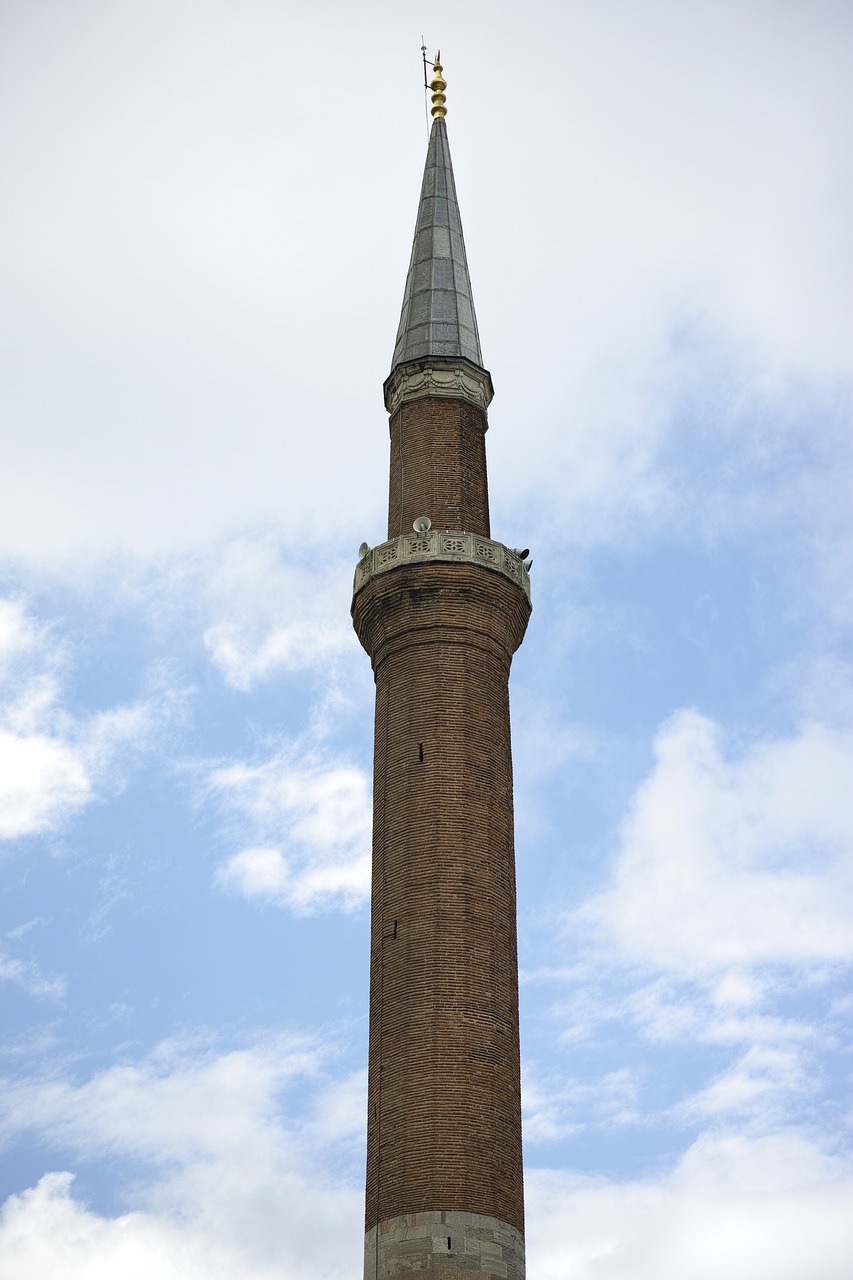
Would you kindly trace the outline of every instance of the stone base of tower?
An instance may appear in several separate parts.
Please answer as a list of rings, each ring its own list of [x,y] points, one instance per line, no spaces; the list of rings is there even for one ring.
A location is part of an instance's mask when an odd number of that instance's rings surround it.
[[[473,1275],[500,1277],[504,1280],[525,1280],[525,1249],[523,1237],[516,1228],[494,1217],[455,1210],[410,1213],[384,1220],[366,1233],[364,1280],[385,1280],[425,1272],[435,1280],[473,1280]]]

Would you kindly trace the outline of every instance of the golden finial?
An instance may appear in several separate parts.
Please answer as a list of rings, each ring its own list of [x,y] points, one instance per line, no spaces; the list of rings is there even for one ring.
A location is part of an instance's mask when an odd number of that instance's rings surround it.
[[[446,97],[444,91],[447,86],[442,74],[443,69],[440,60],[440,50],[434,62],[434,76],[429,86],[432,91],[432,100],[431,115],[435,118],[444,118],[446,114]]]

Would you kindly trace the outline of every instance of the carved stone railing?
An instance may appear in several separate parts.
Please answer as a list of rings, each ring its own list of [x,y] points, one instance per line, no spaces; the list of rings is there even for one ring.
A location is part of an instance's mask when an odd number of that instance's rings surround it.
[[[498,572],[520,586],[529,601],[531,595],[529,574],[519,556],[502,544],[476,534],[456,531],[432,529],[424,533],[403,534],[368,550],[356,566],[353,591],[357,592],[372,578],[402,565],[430,562],[445,562],[473,564]]]

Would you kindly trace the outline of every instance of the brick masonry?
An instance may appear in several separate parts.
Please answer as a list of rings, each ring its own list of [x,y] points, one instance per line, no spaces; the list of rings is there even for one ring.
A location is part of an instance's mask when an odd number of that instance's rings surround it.
[[[446,1277],[471,1270],[523,1280],[523,1205],[513,804],[508,681],[512,656],[523,638],[531,610],[525,574],[516,580],[477,561],[475,551],[459,562],[411,559],[358,577],[353,604],[353,625],[372,662],[376,684],[366,1211],[367,1249],[366,1280],[421,1269]],[[391,419],[390,537],[423,513],[438,527],[489,537],[484,446],[485,414],[472,404],[445,398],[404,402]],[[415,1237],[406,1233],[455,1214],[489,1223],[501,1240],[466,1232],[472,1244],[449,1250],[433,1250],[431,1229]]]
[[[391,447],[388,538],[411,532],[414,519],[425,514],[436,528],[464,530],[490,537],[490,531],[484,433],[487,428],[487,417],[484,411],[464,400],[426,397],[403,403],[389,421]]]

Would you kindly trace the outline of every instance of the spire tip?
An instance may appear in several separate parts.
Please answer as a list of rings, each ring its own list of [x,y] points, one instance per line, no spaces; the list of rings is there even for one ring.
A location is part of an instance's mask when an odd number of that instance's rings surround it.
[[[446,97],[444,91],[447,86],[442,74],[443,69],[440,60],[440,50],[436,56],[433,69],[434,75],[429,87],[432,91],[432,101],[431,114],[433,118],[440,119],[446,117]]]

